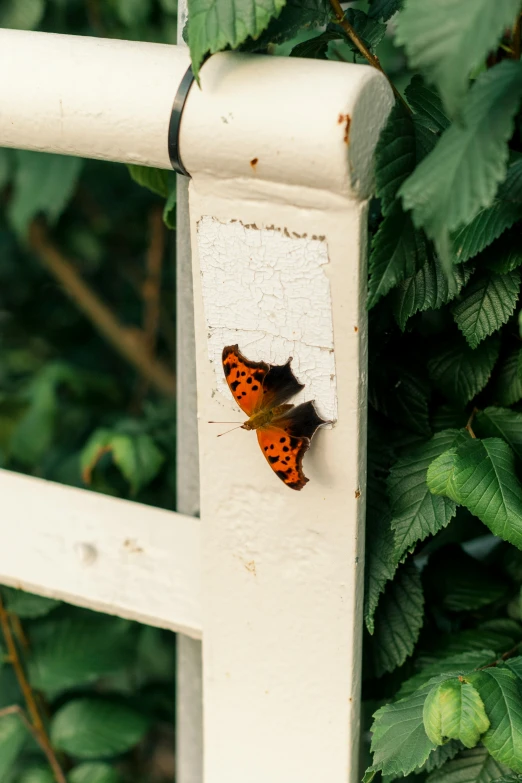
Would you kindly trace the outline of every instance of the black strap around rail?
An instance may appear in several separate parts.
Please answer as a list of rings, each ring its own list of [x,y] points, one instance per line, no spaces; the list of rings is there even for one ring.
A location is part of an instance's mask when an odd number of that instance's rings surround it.
[[[179,145],[181,120],[184,106],[190,90],[194,81],[194,77],[191,66],[189,66],[182,79],[173,102],[168,133],[168,150],[172,168],[178,173],[190,177],[190,175],[184,166],[181,158]]]

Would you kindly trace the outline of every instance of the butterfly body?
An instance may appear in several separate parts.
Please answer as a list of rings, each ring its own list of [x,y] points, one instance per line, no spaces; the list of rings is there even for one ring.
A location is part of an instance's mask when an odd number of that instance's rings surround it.
[[[305,387],[295,377],[290,367],[291,358],[285,365],[270,365],[264,362],[254,362],[247,359],[239,350],[238,345],[224,347],[223,353],[223,366],[228,385],[237,403],[249,418],[241,427],[246,430],[256,430],[260,447],[268,463],[275,473],[289,488],[300,490],[308,481],[302,470],[302,459],[317,428],[327,422],[319,416],[312,401],[295,406],[286,401]]]

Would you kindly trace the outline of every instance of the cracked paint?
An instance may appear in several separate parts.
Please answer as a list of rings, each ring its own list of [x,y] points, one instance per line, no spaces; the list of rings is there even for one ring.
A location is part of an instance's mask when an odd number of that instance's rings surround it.
[[[315,399],[320,414],[326,419],[335,420],[337,413],[336,382],[330,284],[324,268],[329,264],[327,244],[324,238],[291,235],[286,229],[248,227],[236,220],[225,223],[206,215],[198,223],[198,244],[204,308],[208,338],[208,353],[215,372],[215,388],[229,400],[231,395],[224,378],[221,360],[222,349],[225,345],[238,343],[241,350],[249,359],[282,365],[292,355],[292,370],[306,388],[294,399],[298,402]]]

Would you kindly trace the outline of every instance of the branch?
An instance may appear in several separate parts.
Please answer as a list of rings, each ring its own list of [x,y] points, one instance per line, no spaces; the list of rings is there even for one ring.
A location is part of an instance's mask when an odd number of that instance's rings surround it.
[[[475,416],[479,409],[475,407],[472,412],[465,426],[465,428],[473,439],[476,439],[476,436],[472,428],[472,424]]]
[[[175,376],[165,364],[149,355],[143,332],[139,329],[122,325],[109,308],[80,276],[72,264],[51,241],[45,227],[42,223],[36,221],[30,226],[29,237],[30,244],[42,264],[61,284],[68,297],[72,300],[109,344],[159,391],[168,396],[175,396]]]
[[[396,97],[403,105],[410,114],[411,110],[382,67],[378,59],[368,48],[345,17],[345,13],[339,1],[340,0],[329,0],[337,20],[339,24],[359,51],[371,65],[382,73],[389,83]]]
[[[8,614],[0,596],[0,624],[10,660],[25,701],[30,719],[31,732],[37,741],[47,758],[57,783],[67,783],[65,776],[56,757],[38,708],[34,694],[28,681],[13,637]],[[13,708],[8,708],[13,712]]]

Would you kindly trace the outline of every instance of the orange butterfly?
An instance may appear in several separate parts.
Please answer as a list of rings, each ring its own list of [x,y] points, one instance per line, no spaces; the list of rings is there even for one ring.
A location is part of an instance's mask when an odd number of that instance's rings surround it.
[[[266,459],[278,477],[289,487],[296,490],[302,489],[308,480],[304,475],[302,468],[303,457],[317,428],[327,422],[318,415],[312,401],[295,406],[285,402],[305,387],[295,377],[290,367],[291,357],[285,365],[278,366],[246,359],[239,350],[238,345],[224,347],[222,358],[225,376],[230,389],[239,406],[250,417],[241,427],[247,430],[256,430],[259,444]]]

